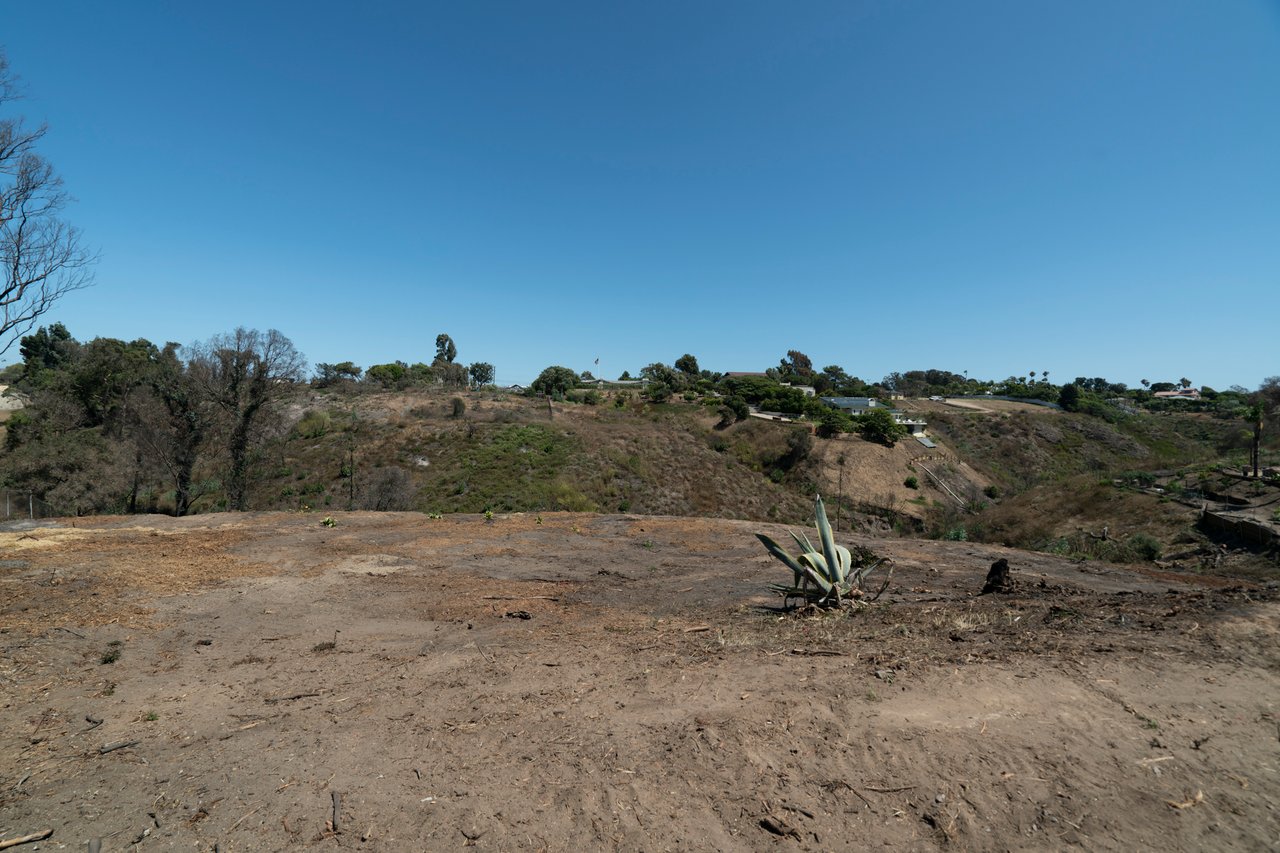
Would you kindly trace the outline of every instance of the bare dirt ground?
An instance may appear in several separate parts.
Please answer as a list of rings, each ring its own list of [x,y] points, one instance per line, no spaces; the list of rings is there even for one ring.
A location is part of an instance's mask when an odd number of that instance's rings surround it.
[[[484,518],[349,513],[327,529],[316,514],[101,518],[0,531],[0,842],[51,828],[50,838],[17,849],[78,849],[101,837],[103,850],[455,849],[582,850],[1273,850],[1280,846],[1280,608],[1277,589],[1210,578],[1151,574],[968,543],[891,540],[864,542],[897,562],[892,586],[880,601],[850,615],[784,615],[765,585],[786,575],[749,534],[757,527],[733,521],[565,514]],[[989,564],[1008,557],[1018,590],[976,597]]]

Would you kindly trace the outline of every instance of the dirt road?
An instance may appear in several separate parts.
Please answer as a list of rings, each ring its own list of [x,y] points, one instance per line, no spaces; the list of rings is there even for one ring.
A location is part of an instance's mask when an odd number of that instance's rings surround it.
[[[458,849],[521,850],[1026,850],[1265,850],[1280,847],[1280,607],[1276,590],[1139,573],[968,543],[891,540],[864,542],[897,562],[892,586],[881,601],[849,617],[782,614],[765,586],[785,575],[750,535],[755,525],[712,520],[559,514],[494,518],[352,513],[327,529],[314,514],[95,519],[0,534],[0,841],[52,828],[38,849],[78,849],[98,837],[106,850]],[[1011,560],[1017,593],[975,597],[992,560]]]

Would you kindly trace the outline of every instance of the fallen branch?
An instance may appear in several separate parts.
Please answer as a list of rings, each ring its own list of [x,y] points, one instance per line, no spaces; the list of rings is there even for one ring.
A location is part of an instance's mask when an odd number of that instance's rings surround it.
[[[294,694],[278,697],[264,699],[267,704],[273,704],[284,701],[292,701],[304,698],[318,697],[321,694],[317,692],[303,692]]]
[[[140,740],[130,740],[126,741],[121,741],[104,745],[98,748],[99,754],[104,755],[114,751],[131,747],[140,743]]]
[[[790,650],[790,654],[805,656],[843,656],[845,653],[839,650],[817,648],[819,649],[813,649],[795,648]]]
[[[49,837],[53,834],[53,828],[44,830],[8,840],[0,841],[0,850],[7,849],[19,845],[45,839]]]
[[[683,633],[698,633],[710,631],[713,626],[707,625],[702,625],[684,629]]]
[[[500,600],[509,601],[532,600],[560,601],[560,597],[540,595],[506,596],[489,595],[487,596],[482,596],[482,600]]]
[[[254,814],[262,808],[262,804],[261,803],[240,818],[228,828],[227,832],[229,833],[239,826],[246,819]]]
[[[1180,810],[1186,809],[1200,803],[1204,802],[1204,796],[1202,791],[1198,790],[1194,797],[1191,797],[1181,802],[1166,801],[1169,806],[1175,809]]]
[[[241,725],[233,731],[222,735],[219,739],[224,741],[230,739],[237,732],[246,730],[260,725],[265,720],[258,720]]]
[[[771,816],[767,816],[759,820],[759,825],[768,832],[781,837],[801,838],[799,831],[779,818],[775,818]]]
[[[878,793],[894,793],[912,790],[918,786],[913,785],[904,786],[887,788],[864,786],[865,790]]]

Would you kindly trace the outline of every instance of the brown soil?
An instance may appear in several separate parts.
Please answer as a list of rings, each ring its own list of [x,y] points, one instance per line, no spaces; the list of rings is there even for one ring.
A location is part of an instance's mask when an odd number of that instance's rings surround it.
[[[496,517],[342,513],[330,529],[314,514],[93,519],[0,533],[0,841],[52,828],[40,849],[78,849],[99,836],[105,849],[285,850],[300,845],[323,849],[658,850],[1073,849],[1266,850],[1280,845],[1280,605],[1275,588],[1085,564],[987,545],[892,540],[863,542],[897,562],[891,588],[880,601],[847,615],[782,614],[765,587],[786,574],[749,535],[757,526],[723,520],[561,514]],[[977,597],[988,569],[1001,556],[1011,562],[1014,592]]]

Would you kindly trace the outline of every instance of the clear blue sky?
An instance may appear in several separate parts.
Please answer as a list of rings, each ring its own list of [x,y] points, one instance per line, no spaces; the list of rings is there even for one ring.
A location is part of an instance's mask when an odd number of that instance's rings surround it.
[[[81,339],[103,336],[189,342],[240,326],[281,329],[313,362],[431,361],[438,332],[454,337],[461,361],[492,361],[501,382],[527,381],[552,363],[614,375],[691,352],[710,370],[764,370],[793,348],[873,381],[894,370],[939,367],[991,379],[1049,369],[1052,381],[1098,375],[1135,385],[1142,378],[1253,387],[1280,367],[1280,4],[1263,0],[1007,0],[1003,2],[481,2],[42,2],[4,4],[0,40],[27,89],[21,112],[52,127],[43,147],[78,200],[70,216],[102,254],[95,288],[70,295],[49,315]]]

